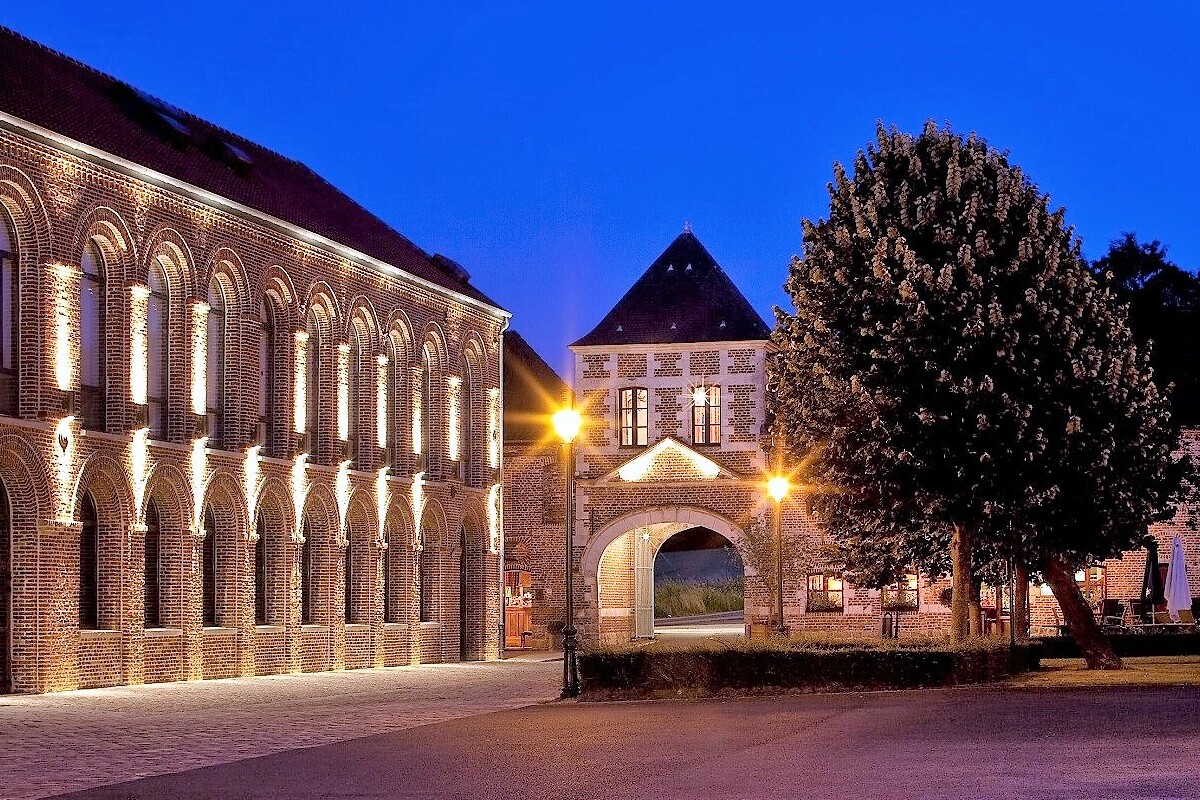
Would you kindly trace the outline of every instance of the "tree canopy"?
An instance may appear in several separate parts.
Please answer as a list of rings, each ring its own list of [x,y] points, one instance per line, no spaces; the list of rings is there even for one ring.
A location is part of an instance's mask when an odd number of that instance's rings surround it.
[[[776,429],[793,459],[808,463],[807,479],[817,487],[813,506],[845,548],[851,570],[881,579],[904,563],[945,571],[952,533],[965,529],[975,538],[975,564],[1011,557],[1042,571],[1048,556],[1067,564],[1091,563],[1137,545],[1150,521],[1167,513],[1181,474],[1171,455],[1178,441],[1166,398],[1153,381],[1148,355],[1137,348],[1115,293],[1095,280],[1064,217],[1009,158],[973,134],[965,137],[928,122],[919,136],[879,127],[875,141],[856,155],[852,174],[835,164],[828,218],[803,222],[803,251],[792,261],[786,286],[795,313],[776,310],[775,342],[780,348],[768,381]]]

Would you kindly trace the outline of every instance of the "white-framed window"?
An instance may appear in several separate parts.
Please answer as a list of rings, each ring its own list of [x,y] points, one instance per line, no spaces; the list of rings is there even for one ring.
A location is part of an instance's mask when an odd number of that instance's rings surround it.
[[[621,447],[645,447],[648,442],[648,390],[643,387],[628,387],[620,389],[618,408],[619,442]]]
[[[839,576],[833,576],[826,573],[809,573],[808,578],[806,610],[810,612],[842,611],[844,607],[844,588],[843,579]]]
[[[918,581],[919,576],[916,570],[909,570],[898,577],[896,581],[883,587],[881,591],[881,601],[884,611],[918,611],[919,603]]]
[[[693,443],[700,445],[712,445],[720,443],[721,425],[721,390],[719,386],[698,386],[693,391]]]

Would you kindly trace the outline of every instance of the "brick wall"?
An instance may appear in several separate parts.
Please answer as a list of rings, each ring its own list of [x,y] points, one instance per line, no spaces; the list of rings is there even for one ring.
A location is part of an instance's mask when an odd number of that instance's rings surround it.
[[[19,414],[0,417],[0,482],[10,502],[12,646],[5,665],[16,691],[32,692],[114,684],[496,657],[498,653],[500,559],[486,513],[487,494],[498,477],[488,463],[488,392],[499,387],[499,334],[504,320],[497,312],[283,235],[266,227],[9,132],[0,132],[0,220],[10,228],[20,270]],[[146,324],[135,313],[136,299],[160,268],[166,277],[164,434],[138,444],[148,414],[131,393],[138,373],[133,334]],[[79,263],[89,241],[103,254],[103,423],[86,430],[79,420]],[[213,285],[221,288],[224,312],[222,435],[197,446],[207,421],[192,409],[193,377],[204,373],[207,332],[203,311]],[[95,503],[97,516],[99,630],[80,630],[80,505],[86,495]],[[416,569],[397,566],[396,580],[387,580],[401,621],[383,622],[385,547],[399,565],[416,559],[416,530],[440,544],[431,550],[433,625],[418,624]],[[293,430],[298,331],[312,328],[307,346],[317,348],[318,435],[304,436]],[[161,628],[144,626],[146,510],[153,500],[162,519],[158,570]],[[425,480],[418,480],[412,437],[413,402],[427,352],[432,373]],[[264,306],[274,344],[267,436],[258,441],[259,341]],[[215,535],[217,627],[203,627],[204,549]],[[262,533],[267,561],[268,624],[255,624],[255,539]],[[459,417],[468,428],[458,460],[450,459],[450,386],[464,385]],[[389,391],[386,447],[377,445],[375,393],[381,360]],[[300,623],[300,600],[306,576],[319,587],[315,625]],[[340,437],[338,404],[344,398],[357,428]],[[314,538],[311,577],[299,561],[306,532]],[[350,625],[345,614],[345,548],[351,552]],[[338,391],[339,376],[353,372],[354,395]],[[460,642],[460,602],[465,593],[467,626]]]

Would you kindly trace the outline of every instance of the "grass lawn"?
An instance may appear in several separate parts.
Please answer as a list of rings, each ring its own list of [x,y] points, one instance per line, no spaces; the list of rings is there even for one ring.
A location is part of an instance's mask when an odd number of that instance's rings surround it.
[[[1020,675],[1006,681],[1006,685],[1016,688],[1102,688],[1132,686],[1200,686],[1200,656],[1164,656],[1160,657],[1131,657],[1123,659],[1125,669],[1113,671],[1101,670],[1087,670],[1082,659],[1042,659],[1040,671]]]

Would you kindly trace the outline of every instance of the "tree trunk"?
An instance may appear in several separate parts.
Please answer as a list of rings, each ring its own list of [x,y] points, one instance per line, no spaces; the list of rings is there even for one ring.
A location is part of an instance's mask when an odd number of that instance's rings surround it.
[[[969,603],[971,580],[971,536],[962,526],[955,525],[951,541],[952,584],[951,619],[951,629],[950,633],[952,641],[961,641],[969,636]]]
[[[1029,577],[1028,568],[1019,564],[1014,567],[1014,595],[1011,602],[1011,623],[1014,627],[1016,641],[1020,643],[1028,641],[1029,621]]]
[[[968,608],[969,631],[970,637],[978,637],[982,636],[982,611],[980,595],[981,593],[981,584],[973,580],[970,582],[971,592]]]
[[[1062,559],[1055,557],[1045,557],[1042,562],[1043,574],[1061,608],[1064,621],[1081,651],[1089,669],[1121,669],[1123,665],[1108,639],[1103,635],[1091,609],[1075,581],[1074,572]]]

